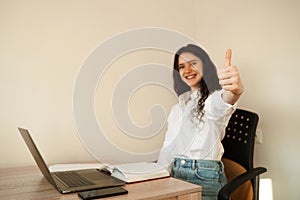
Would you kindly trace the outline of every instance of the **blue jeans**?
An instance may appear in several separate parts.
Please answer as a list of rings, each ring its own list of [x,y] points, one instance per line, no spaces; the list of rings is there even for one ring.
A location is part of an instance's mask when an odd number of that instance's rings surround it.
[[[221,161],[207,160],[199,160],[184,158],[175,158],[172,168],[172,176],[179,179],[202,186],[202,200],[217,200],[218,191],[219,191],[221,187],[225,185],[227,181],[225,176],[223,163]]]

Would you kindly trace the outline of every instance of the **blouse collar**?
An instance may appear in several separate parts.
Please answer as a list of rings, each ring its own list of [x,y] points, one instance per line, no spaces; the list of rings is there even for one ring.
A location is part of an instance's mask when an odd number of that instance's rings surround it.
[[[197,90],[193,92],[192,91],[188,91],[180,95],[178,101],[179,99],[179,104],[182,106],[186,105],[190,100],[195,100],[200,98],[200,93],[199,95],[198,90]]]

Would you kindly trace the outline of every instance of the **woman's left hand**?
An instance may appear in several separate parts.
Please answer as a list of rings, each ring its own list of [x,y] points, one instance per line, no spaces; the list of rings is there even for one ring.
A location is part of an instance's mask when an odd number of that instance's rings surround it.
[[[219,70],[218,74],[219,82],[224,91],[223,98],[225,102],[232,104],[234,104],[238,99],[244,91],[244,88],[241,80],[240,75],[236,66],[232,66],[231,64],[231,60],[232,52],[229,48],[226,52],[225,60],[225,64],[223,68]]]

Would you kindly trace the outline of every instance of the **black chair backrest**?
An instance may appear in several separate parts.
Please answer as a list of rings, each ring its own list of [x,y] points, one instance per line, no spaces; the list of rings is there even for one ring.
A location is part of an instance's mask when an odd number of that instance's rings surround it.
[[[257,125],[259,118],[257,114],[252,112],[240,109],[236,109],[236,111],[232,115],[226,129],[226,133],[222,143],[224,147],[224,153],[223,158],[227,158],[236,162],[243,166],[246,170],[253,169],[253,162],[254,148],[256,131]]]

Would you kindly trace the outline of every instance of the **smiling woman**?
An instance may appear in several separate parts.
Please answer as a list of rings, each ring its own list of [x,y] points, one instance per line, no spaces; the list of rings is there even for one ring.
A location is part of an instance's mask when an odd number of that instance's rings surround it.
[[[217,199],[218,190],[226,183],[223,164],[221,160],[224,150],[221,141],[224,137],[225,133],[225,128],[231,115],[234,111],[236,107],[236,102],[244,90],[236,67],[230,66],[231,50],[226,51],[225,66],[218,74],[215,66],[210,59],[207,53],[201,48],[195,45],[190,44],[179,49],[175,55],[174,62],[174,70],[173,75],[175,84],[174,89],[179,96],[177,104],[173,106],[168,118],[168,128],[162,150],[161,150],[158,163],[166,168],[171,167],[173,176],[180,179],[203,186],[202,199],[207,200]],[[225,83],[220,86],[220,82]]]

